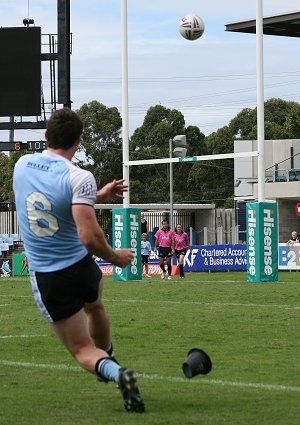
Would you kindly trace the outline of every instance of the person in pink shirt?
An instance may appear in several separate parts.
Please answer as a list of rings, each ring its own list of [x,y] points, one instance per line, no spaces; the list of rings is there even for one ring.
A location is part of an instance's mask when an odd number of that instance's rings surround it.
[[[162,228],[157,231],[155,235],[156,241],[155,239],[154,251],[158,251],[159,263],[161,270],[162,270],[161,279],[164,279],[166,273],[164,263],[164,258],[166,258],[166,261],[168,273],[168,279],[171,280],[171,274],[172,270],[171,259],[174,252],[174,245],[173,240],[175,233],[173,230],[170,230],[168,220],[162,220]]]
[[[173,236],[175,252],[177,260],[181,278],[184,278],[183,263],[186,252],[187,247],[191,248],[190,247],[189,237],[188,237],[187,233],[183,231],[182,226],[181,224],[177,224],[176,227],[176,234],[174,231],[174,238]]]

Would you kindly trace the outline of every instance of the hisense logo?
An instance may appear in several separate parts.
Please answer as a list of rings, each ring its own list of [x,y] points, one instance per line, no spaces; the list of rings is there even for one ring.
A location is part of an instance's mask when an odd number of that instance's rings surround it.
[[[250,210],[249,208],[248,213],[248,259],[249,265],[248,270],[251,276],[253,276],[256,274],[256,270],[255,249],[255,230],[257,222],[256,214],[256,210]]]
[[[114,246],[117,250],[118,249],[122,247],[122,241],[121,239],[124,228],[123,219],[123,215],[119,214],[116,214],[115,217],[114,227],[115,229],[114,237],[115,237],[114,242]],[[116,274],[121,275],[122,271],[122,268],[116,266],[115,269]]]
[[[272,209],[264,209],[263,211],[264,237],[263,241],[264,263],[264,271],[266,275],[270,275],[273,273],[272,254],[272,234],[274,226],[274,210]]]
[[[139,242],[140,245],[140,241],[138,241],[138,226],[139,228],[138,215],[136,214],[130,214],[130,245],[133,256],[132,260],[131,261],[131,273],[135,275],[136,275],[138,271],[137,266],[138,262],[137,247]]]

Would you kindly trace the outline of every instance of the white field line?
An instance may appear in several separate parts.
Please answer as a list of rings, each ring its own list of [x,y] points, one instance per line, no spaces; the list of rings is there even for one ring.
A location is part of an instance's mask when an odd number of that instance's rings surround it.
[[[33,298],[33,295],[12,295],[0,294],[0,297],[13,298]]]
[[[0,307],[5,307],[11,305],[9,304],[0,304]]]
[[[1,336],[0,334],[0,339],[5,339],[22,338],[35,338],[44,337],[48,337],[49,335],[42,334],[40,335],[31,335],[27,334],[29,335],[3,335]]]
[[[245,307],[255,307],[272,308],[277,307],[275,308],[294,309],[300,309],[300,306],[283,305],[269,304],[242,303],[232,303],[212,302],[190,301],[182,301],[160,300],[161,301],[155,300],[129,299],[108,299],[103,298],[104,302],[125,303],[130,303],[158,304],[171,304],[180,305],[178,304],[193,305],[222,306]],[[0,293],[0,297],[17,298],[33,298],[32,295],[23,296],[7,295],[1,295]]]
[[[247,383],[231,381],[225,381],[213,379],[204,379],[200,377],[195,379],[188,379],[181,377],[162,376],[156,374],[152,374],[136,373],[139,377],[150,380],[157,380],[178,383],[192,384],[196,384],[217,385],[225,387],[234,387],[254,389],[261,390],[282,391],[293,392],[300,392],[300,387],[285,385],[268,384],[258,383]],[[60,370],[79,372],[83,372],[83,369],[77,366],[72,366],[61,364],[41,364],[25,362],[20,362],[4,360],[0,360],[0,364],[6,366],[19,367],[23,367]]]
[[[299,309],[300,307],[296,306],[287,305],[265,304],[243,303],[230,303],[212,302],[190,301],[182,301],[160,300],[161,301],[155,300],[129,299],[106,299],[102,299],[106,302],[123,303],[128,303],[161,304],[166,304],[183,305],[181,304],[190,305],[195,305],[218,306],[222,306],[245,307],[254,307],[275,308],[273,307],[288,309]]]

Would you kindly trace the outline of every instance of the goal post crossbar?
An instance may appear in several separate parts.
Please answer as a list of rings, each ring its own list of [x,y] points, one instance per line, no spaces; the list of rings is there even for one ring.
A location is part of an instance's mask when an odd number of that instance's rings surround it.
[[[124,162],[124,166],[128,166],[146,165],[157,164],[172,163],[193,162],[202,161],[215,160],[230,159],[234,158],[253,157],[258,157],[258,151],[254,151],[252,152],[248,152],[230,153],[210,155],[194,156],[188,156],[184,158],[164,158],[144,160],[136,160]]]

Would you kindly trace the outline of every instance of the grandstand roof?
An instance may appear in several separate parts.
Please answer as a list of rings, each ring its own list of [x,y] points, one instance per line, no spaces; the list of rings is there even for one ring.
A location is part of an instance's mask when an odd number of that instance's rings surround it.
[[[291,12],[291,13],[275,15],[263,18],[263,33],[269,35],[283,36],[290,37],[300,37],[300,11],[295,12]],[[230,23],[226,24],[226,31],[236,32],[251,33],[256,33],[256,21],[254,18],[253,20],[249,20]]]

